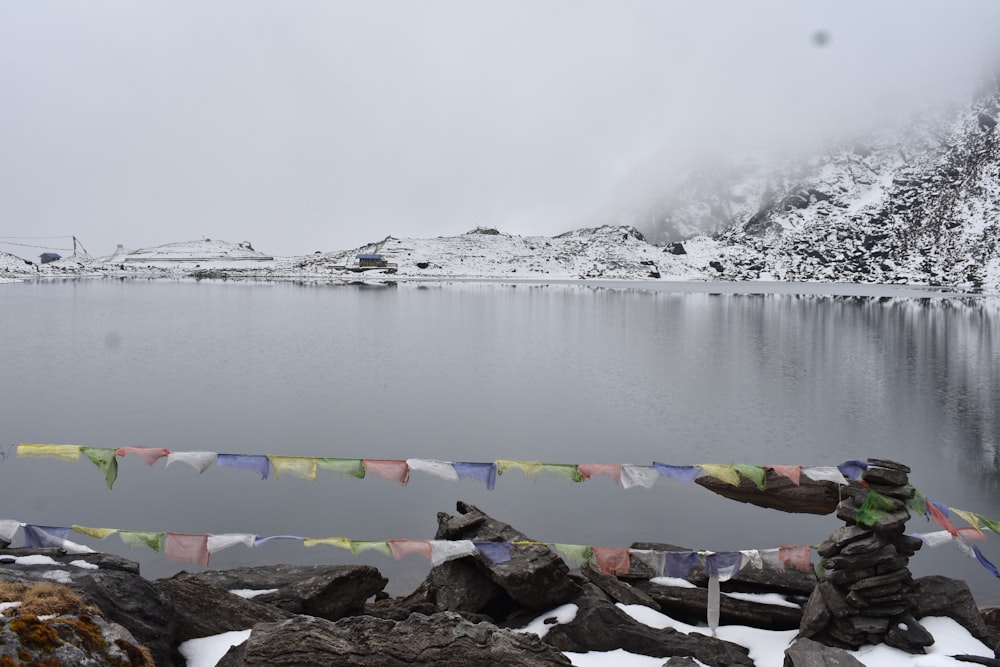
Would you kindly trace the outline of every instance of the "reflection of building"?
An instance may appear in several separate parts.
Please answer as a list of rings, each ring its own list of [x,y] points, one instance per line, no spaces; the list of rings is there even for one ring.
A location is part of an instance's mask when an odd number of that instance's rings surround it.
[[[49,263],[61,259],[61,255],[53,252],[45,252],[40,255],[40,263],[43,264]]]

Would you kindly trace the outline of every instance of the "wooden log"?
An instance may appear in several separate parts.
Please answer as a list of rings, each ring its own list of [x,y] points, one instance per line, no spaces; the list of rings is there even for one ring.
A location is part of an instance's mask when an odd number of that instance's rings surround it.
[[[792,513],[829,514],[835,512],[840,499],[838,484],[828,481],[815,481],[802,474],[798,486],[786,477],[776,474],[772,469],[766,469],[765,490],[760,490],[751,479],[740,476],[740,486],[735,486],[708,475],[703,475],[695,479],[695,482],[707,489],[732,500]]]

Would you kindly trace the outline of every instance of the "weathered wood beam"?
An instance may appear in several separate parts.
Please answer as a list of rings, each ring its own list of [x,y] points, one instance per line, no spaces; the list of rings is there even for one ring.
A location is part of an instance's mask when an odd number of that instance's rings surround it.
[[[766,469],[765,488],[762,492],[752,481],[740,475],[740,485],[736,486],[707,475],[696,478],[695,482],[707,489],[732,500],[791,513],[830,514],[836,511],[840,498],[837,484],[829,481],[816,481],[801,475],[800,482],[797,486],[789,478],[776,474],[772,469]]]

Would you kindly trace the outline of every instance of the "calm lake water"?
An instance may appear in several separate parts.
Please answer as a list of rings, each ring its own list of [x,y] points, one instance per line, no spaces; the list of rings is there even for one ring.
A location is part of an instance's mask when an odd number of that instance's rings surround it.
[[[724,463],[834,465],[850,458],[888,457],[912,466],[911,482],[937,501],[1000,519],[1000,304],[995,300],[948,299],[914,292],[837,287],[846,294],[807,295],[787,286],[770,295],[739,294],[740,287],[694,285],[624,286],[453,284],[376,286],[81,280],[0,285],[0,443],[65,443],[99,447],[134,445],[230,453],[487,461],[504,458],[570,463]],[[156,531],[344,536],[356,539],[433,538],[437,511],[453,512],[456,499],[472,503],[541,541],[616,546],[645,539],[719,551],[817,543],[841,524],[833,517],[790,515],[725,500],[693,484],[662,479],[652,490],[619,488],[605,477],[578,484],[548,477],[532,482],[516,471],[500,477],[493,492],[476,481],[447,482],[416,471],[405,489],[377,477],[303,480],[288,476],[262,481],[250,473],[213,466],[201,476],[185,465],[147,467],[137,456],[125,458],[113,491],[89,460],[72,464],[9,457],[0,464],[0,516],[41,525],[82,525]],[[253,551],[240,546],[213,555],[212,568],[290,562],[372,563],[390,577],[393,594],[410,592],[429,568],[415,555],[398,562],[376,554],[358,556],[330,547],[274,541]],[[949,545],[918,553],[910,565],[917,575],[942,573],[968,580],[980,602],[1000,602],[1000,582]],[[127,549],[114,535],[103,542],[72,533],[72,539],[138,560],[150,579],[198,566],[174,563],[145,549]],[[1000,565],[1000,536],[991,535],[982,551]],[[934,531],[937,526],[915,516],[911,531]]]

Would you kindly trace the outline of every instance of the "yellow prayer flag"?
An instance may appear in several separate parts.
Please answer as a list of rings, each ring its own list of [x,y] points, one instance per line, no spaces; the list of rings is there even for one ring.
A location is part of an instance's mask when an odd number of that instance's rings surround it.
[[[968,511],[949,507],[948,509],[953,513],[960,517],[977,530],[982,532],[980,520],[976,515]]]
[[[535,479],[543,472],[543,467],[541,461],[525,461],[500,459],[495,461],[497,469],[497,473],[501,475],[509,469],[521,470],[528,478]]]
[[[732,465],[712,464],[699,464],[695,465],[707,474],[715,478],[735,486],[740,486],[740,480],[738,474]]]
[[[330,537],[326,538],[304,538],[303,541],[304,546],[309,547],[324,544],[348,550],[351,550],[351,540],[344,537]]]
[[[100,539],[104,539],[110,535],[117,533],[120,529],[110,528],[96,528],[77,525],[73,524],[71,527],[74,531]]]
[[[312,481],[316,481],[317,465],[317,459],[308,457],[284,456],[267,456],[275,470],[275,477],[279,478],[282,473],[285,473]]]
[[[29,444],[23,443],[18,445],[17,454],[17,458],[54,459],[65,462],[75,462],[79,459],[80,446],[76,445],[42,444]]]

